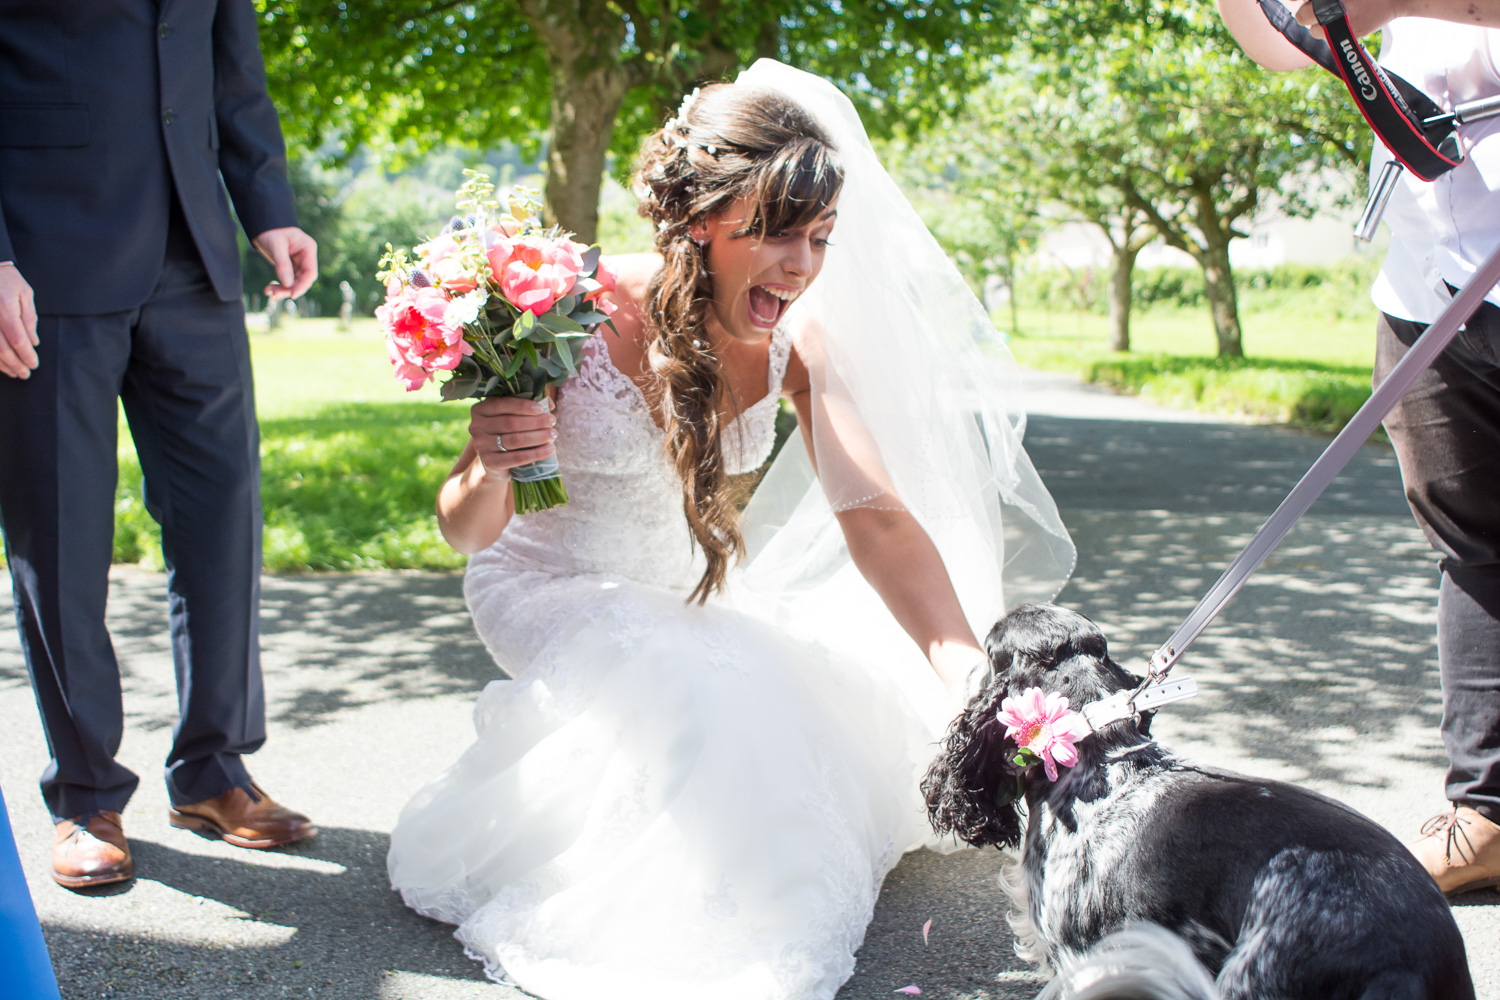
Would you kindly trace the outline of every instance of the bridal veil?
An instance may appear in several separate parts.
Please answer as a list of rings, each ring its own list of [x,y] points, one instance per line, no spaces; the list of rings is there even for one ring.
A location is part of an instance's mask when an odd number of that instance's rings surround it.
[[[735,84],[777,90],[801,105],[830,135],[846,174],[832,240],[821,274],[792,308],[815,320],[813,342],[798,344],[812,376],[814,446],[820,462],[816,477],[805,449],[793,442],[781,450],[745,512],[745,535],[750,554],[741,592],[786,625],[823,633],[832,619],[844,619],[887,650],[902,641],[873,591],[851,566],[834,513],[861,506],[907,508],[935,542],[976,635],[983,637],[1000,614],[1019,603],[1052,599],[1074,566],[1075,551],[1052,500],[1021,445],[1025,421],[1015,363],[978,299],[879,162],[851,101],[828,81],[764,58],[740,75]]]

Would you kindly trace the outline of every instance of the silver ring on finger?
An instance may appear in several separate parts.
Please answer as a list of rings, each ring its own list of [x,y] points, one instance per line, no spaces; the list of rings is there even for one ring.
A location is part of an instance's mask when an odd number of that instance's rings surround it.
[[[503,445],[503,436],[496,434],[495,441],[498,451],[503,453],[509,450]]]

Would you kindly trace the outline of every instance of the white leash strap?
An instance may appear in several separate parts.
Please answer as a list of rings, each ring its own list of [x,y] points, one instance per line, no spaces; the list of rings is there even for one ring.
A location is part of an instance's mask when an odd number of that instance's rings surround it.
[[[1332,442],[1175,632],[1151,657],[1146,685],[1161,680],[1191,644],[1224,607],[1342,469],[1417,378],[1433,362],[1482,303],[1488,291],[1500,283],[1500,247],[1496,249],[1437,319],[1432,323]],[[1135,704],[1140,705],[1139,698],[1151,689],[1143,684]]]

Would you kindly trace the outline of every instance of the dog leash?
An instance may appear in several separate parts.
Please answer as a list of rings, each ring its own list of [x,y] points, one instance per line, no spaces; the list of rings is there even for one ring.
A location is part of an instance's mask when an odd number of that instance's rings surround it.
[[[1159,684],[1184,652],[1226,605],[1343,468],[1416,379],[1436,359],[1482,303],[1488,291],[1500,282],[1500,247],[1496,248],[1467,284],[1455,296],[1436,321],[1427,328],[1336,437],[1168,640],[1151,657],[1146,678],[1136,692],[1135,703],[1151,686]]]
[[[1498,247],[1360,408],[1175,632],[1151,655],[1146,675],[1136,688],[1084,706],[1080,711],[1091,730],[1198,694],[1197,684],[1189,677],[1166,682],[1168,672],[1318,498],[1422,372],[1432,364],[1500,280],[1500,251]],[[1395,158],[1386,164],[1374,185],[1354,235],[1365,242],[1371,239],[1403,169],[1410,169],[1423,180],[1432,181],[1462,163],[1465,156],[1456,136],[1456,126],[1500,114],[1500,95],[1462,104],[1446,113],[1423,92],[1398,75],[1381,68],[1353,34],[1341,0],[1311,0],[1315,16],[1328,37],[1327,43],[1302,26],[1279,0],[1257,0],[1270,25],[1312,60],[1341,78],[1363,116]]]
[[[1327,43],[1299,24],[1280,0],[1257,0],[1270,24],[1308,57],[1341,78],[1367,122],[1394,156],[1373,186],[1355,236],[1369,240],[1404,167],[1424,180],[1432,181],[1462,163],[1465,156],[1454,131],[1460,124],[1500,114],[1500,96],[1465,103],[1446,113],[1413,84],[1379,66],[1354,36],[1341,0],[1312,0],[1314,14],[1329,39]],[[1142,705],[1152,689],[1160,686],[1172,667],[1333,480],[1417,378],[1437,358],[1500,281],[1500,251],[1498,247],[1365,402],[1173,634],[1151,655],[1146,676],[1126,702],[1128,706]]]

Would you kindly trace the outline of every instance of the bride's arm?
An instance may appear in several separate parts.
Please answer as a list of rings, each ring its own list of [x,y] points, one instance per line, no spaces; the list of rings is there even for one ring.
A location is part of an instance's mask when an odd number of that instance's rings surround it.
[[[470,439],[437,495],[436,510],[440,530],[450,546],[462,554],[473,554],[496,542],[514,512],[509,470],[546,457],[554,452],[555,422],[550,402],[538,404],[528,399],[494,396],[475,403],[471,409]],[[501,452],[497,438],[502,435],[507,450]]]
[[[915,517],[906,510],[856,506],[836,514],[853,562],[883,601],[895,619],[923,651],[943,684],[956,698],[962,696],[969,673],[986,658],[966,618],[938,550]],[[813,437],[812,392],[807,386],[806,368],[794,352],[785,385],[797,412],[805,445],[815,470],[819,467]]]

